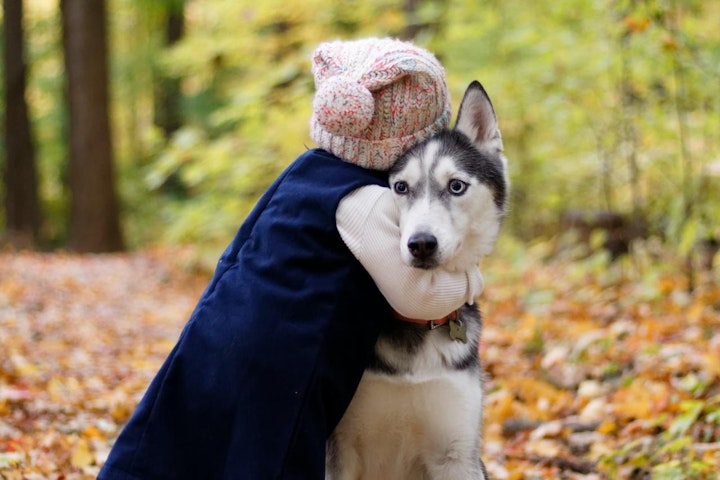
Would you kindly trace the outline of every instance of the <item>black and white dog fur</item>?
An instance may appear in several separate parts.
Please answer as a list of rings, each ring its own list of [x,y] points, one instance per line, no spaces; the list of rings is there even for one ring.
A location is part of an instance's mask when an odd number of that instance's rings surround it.
[[[465,304],[459,311],[456,322],[466,330],[467,342],[451,338],[449,323],[431,330],[425,325],[399,320],[389,321],[377,342],[373,358],[348,409],[327,444],[326,480],[455,480],[488,479],[479,454],[483,398],[483,374],[477,354],[482,322],[477,306]],[[390,171],[390,184],[400,210],[401,254],[405,263],[422,269],[442,268],[452,271],[463,271],[478,263],[494,246],[505,211],[508,183],[502,141],[493,107],[483,87],[476,80],[468,87],[461,104],[455,128],[438,134],[409,150]]]

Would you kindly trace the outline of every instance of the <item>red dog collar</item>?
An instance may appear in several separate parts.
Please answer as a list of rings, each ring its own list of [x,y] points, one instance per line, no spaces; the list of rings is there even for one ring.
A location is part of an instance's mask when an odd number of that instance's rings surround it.
[[[393,310],[393,315],[396,319],[407,322],[427,325],[428,329],[432,330],[442,325],[449,323],[449,322],[457,320],[458,316],[458,310],[452,312],[446,316],[439,319],[428,320],[422,319],[417,319],[411,318],[404,316],[397,312]]]

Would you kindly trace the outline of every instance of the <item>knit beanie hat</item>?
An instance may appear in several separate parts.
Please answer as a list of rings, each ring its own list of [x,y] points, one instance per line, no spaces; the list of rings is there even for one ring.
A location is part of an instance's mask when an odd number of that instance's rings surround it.
[[[443,67],[431,53],[410,43],[392,39],[369,38],[364,40],[330,42],[319,45],[313,54],[312,67],[316,88],[310,125],[310,135],[317,145],[346,161],[367,168],[387,171],[405,150],[435,133],[449,126],[451,111],[450,98]]]

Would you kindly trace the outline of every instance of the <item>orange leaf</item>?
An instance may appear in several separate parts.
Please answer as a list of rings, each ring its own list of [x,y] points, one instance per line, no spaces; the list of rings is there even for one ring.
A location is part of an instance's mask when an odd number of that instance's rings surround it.
[[[623,21],[626,26],[631,33],[640,33],[645,31],[648,27],[650,23],[650,19],[645,16],[627,16]]]

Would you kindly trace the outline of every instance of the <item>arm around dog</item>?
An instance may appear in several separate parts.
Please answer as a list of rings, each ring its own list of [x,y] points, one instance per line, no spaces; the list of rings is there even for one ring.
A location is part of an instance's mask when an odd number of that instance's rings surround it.
[[[342,199],[336,213],[337,228],[348,247],[369,273],[392,308],[406,317],[430,320],[443,317],[466,303],[472,304],[483,288],[483,281],[479,268],[475,267],[466,271],[449,272],[441,268],[426,270],[411,267],[401,260],[400,250],[399,212],[388,187],[368,186],[357,189]]]

